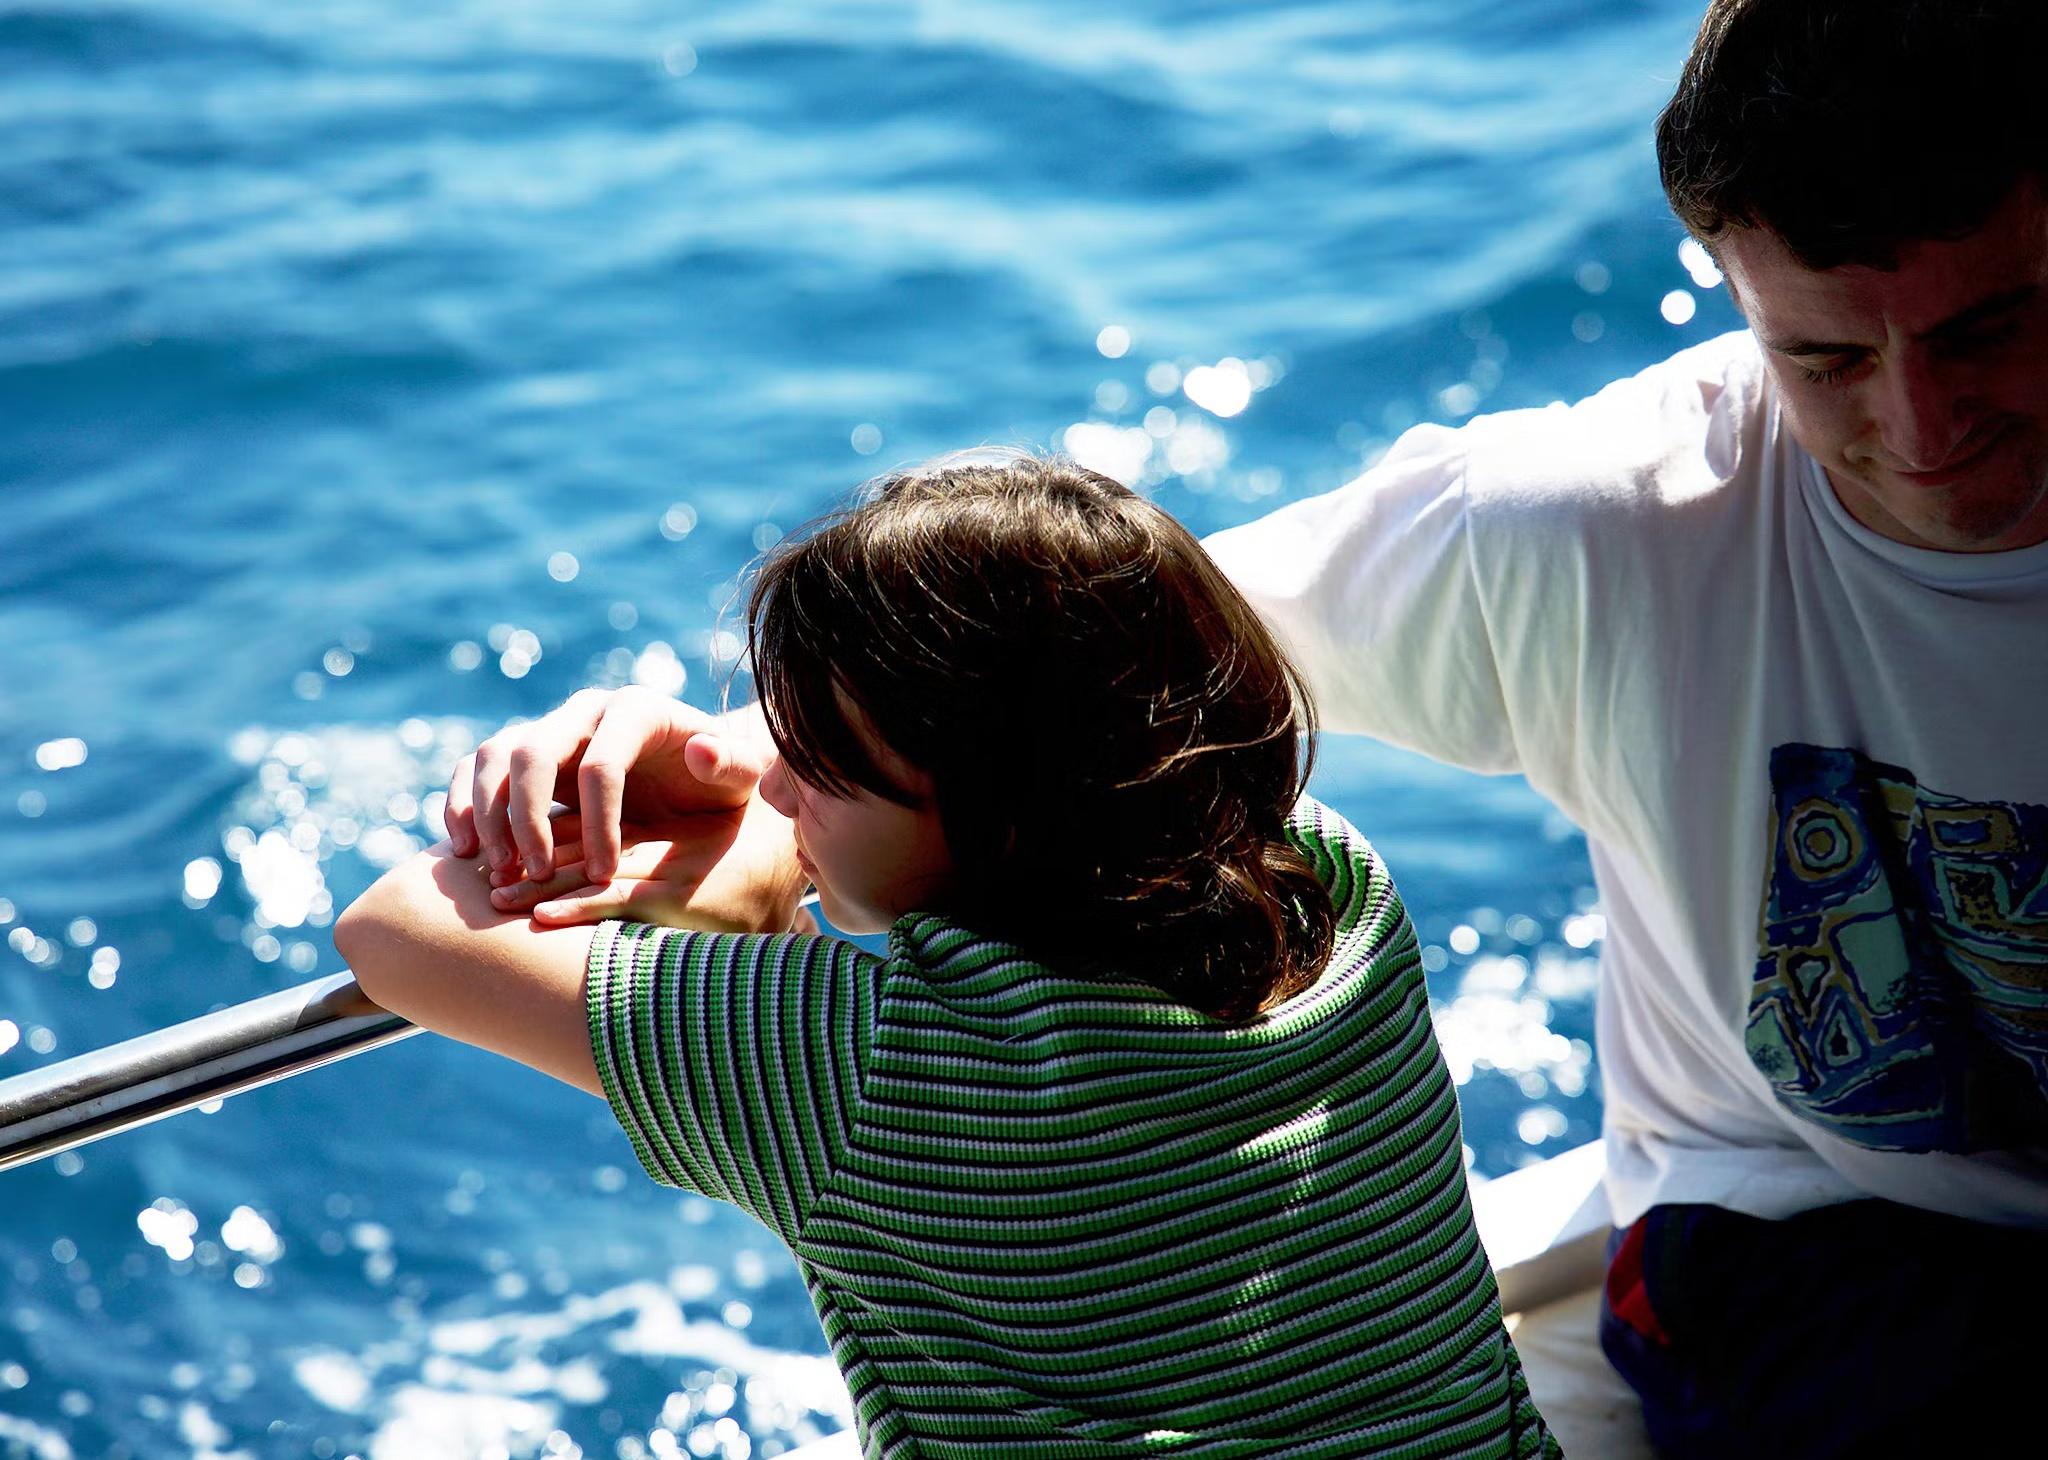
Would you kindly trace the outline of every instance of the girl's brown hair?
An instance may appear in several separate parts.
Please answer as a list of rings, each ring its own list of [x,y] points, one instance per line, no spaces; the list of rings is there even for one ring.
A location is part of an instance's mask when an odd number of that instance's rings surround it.
[[[1325,888],[1282,830],[1305,780],[1314,722],[1307,688],[1253,611],[1180,523],[1114,481],[1066,461],[1024,457],[945,463],[885,479],[864,502],[779,545],[763,566],[749,601],[750,653],[769,728],[791,774],[825,791],[915,802],[878,767],[844,707],[850,701],[885,745],[929,776],[959,888],[942,912],[978,933],[1007,940],[1063,971],[1133,974],[1213,1017],[1241,1019],[1314,983],[1331,952],[1335,916]]]

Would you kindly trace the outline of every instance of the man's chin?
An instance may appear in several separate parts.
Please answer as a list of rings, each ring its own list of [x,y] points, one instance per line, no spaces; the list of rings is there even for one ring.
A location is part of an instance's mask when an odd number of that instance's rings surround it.
[[[1882,536],[1905,545],[1946,552],[1973,553],[2013,550],[2048,541],[2048,468],[2014,472],[2004,486],[1986,490],[1979,481],[1946,488],[1903,474],[1877,469],[1854,476],[1856,502],[1838,488],[1837,496],[1859,522]]]
[[[1942,524],[1950,537],[1948,551],[1965,552],[2009,551],[2033,546],[2048,540],[2048,479],[2037,473],[2030,478],[2016,479],[2008,493],[1971,497],[1954,503],[1951,510],[1943,515]]]

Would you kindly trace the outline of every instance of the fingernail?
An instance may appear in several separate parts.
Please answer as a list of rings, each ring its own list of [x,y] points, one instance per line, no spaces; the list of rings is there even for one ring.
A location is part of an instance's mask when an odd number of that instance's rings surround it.
[[[545,877],[550,869],[547,859],[541,855],[537,853],[528,856],[526,864],[530,877],[537,880]]]
[[[544,918],[562,915],[565,910],[565,904],[553,902],[544,902],[536,906],[533,910],[534,916]]]
[[[510,859],[510,850],[501,846],[492,846],[489,850],[487,859],[493,868],[503,868]]]

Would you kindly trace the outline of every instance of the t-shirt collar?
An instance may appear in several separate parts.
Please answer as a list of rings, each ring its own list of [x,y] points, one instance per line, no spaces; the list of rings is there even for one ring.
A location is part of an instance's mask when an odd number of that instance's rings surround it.
[[[1985,586],[2013,584],[2048,576],[2048,542],[2003,551],[1980,553],[1946,552],[1898,543],[1874,531],[1855,519],[1841,502],[1822,466],[1809,453],[1795,445],[1801,488],[1825,519],[1855,542],[1914,579],[1933,586]]]

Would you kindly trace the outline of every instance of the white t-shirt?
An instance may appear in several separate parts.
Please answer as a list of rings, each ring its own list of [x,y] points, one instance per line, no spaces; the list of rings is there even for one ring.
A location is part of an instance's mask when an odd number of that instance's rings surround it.
[[[1604,1082],[1609,1194],[1619,1223],[1663,1202],[1706,1202],[1768,1218],[1868,1194],[1992,1221],[2048,1225],[2048,545],[1978,556],[1911,549],[1878,537],[1846,515],[1817,463],[1789,437],[1757,345],[1745,331],[1702,344],[1582,402],[1410,430],[1380,464],[1346,487],[1213,537],[1206,546],[1274,626],[1309,678],[1326,728],[1366,733],[1481,772],[1521,772],[1585,829],[1608,924],[1595,1034]]]

